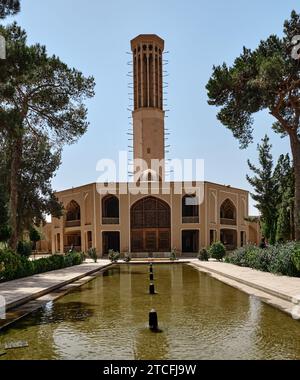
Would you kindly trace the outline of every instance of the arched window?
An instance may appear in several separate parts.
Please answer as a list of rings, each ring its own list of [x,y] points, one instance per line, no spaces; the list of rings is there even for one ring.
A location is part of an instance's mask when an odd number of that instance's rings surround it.
[[[185,195],[182,199],[182,219],[183,223],[199,223],[199,206],[198,197],[195,195]]]
[[[66,210],[66,226],[69,227],[80,226],[81,222],[81,216],[80,207],[78,203],[75,201],[73,200],[67,205]]]
[[[134,204],[131,209],[131,248],[132,252],[170,252],[171,234],[171,211],[169,205],[162,200],[154,197],[145,197]]]
[[[119,200],[116,196],[110,195],[108,195],[108,196],[102,199],[102,223],[105,224],[119,224]]]
[[[131,213],[131,224],[132,228],[169,228],[171,219],[170,218],[170,209],[167,203],[157,198],[151,197],[147,197],[137,202],[132,206]]]
[[[234,225],[236,225],[236,208],[233,203],[230,199],[226,199],[221,206],[220,211],[221,224]]]

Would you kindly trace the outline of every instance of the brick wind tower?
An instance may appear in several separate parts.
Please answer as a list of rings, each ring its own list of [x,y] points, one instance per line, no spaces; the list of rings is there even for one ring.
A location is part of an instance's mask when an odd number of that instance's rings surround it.
[[[134,110],[132,114],[133,120],[133,137],[134,159],[143,159],[151,169],[151,159],[165,160],[165,138],[164,123],[165,113],[163,109],[163,61],[164,41],[156,35],[148,34],[144,34],[138,36],[131,41],[131,47],[133,55],[134,100]],[[160,180],[164,180],[165,172],[164,164],[158,173]],[[137,175],[138,168],[134,166],[135,180],[138,180]],[[150,175],[146,177],[150,180]]]

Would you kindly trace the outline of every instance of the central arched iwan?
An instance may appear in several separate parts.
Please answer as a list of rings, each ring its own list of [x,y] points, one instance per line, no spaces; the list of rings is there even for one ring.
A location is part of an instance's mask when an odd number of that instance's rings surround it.
[[[131,208],[131,252],[170,252],[171,248],[171,213],[169,205],[161,199],[153,197],[146,197],[135,203]]]

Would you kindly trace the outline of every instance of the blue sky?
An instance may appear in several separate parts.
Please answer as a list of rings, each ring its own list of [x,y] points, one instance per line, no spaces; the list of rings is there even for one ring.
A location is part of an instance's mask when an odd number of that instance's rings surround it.
[[[272,118],[266,113],[256,114],[254,142],[247,150],[240,150],[239,145],[230,132],[216,120],[216,108],[208,106],[205,86],[211,74],[213,64],[230,63],[242,52],[242,47],[255,48],[261,40],[274,33],[281,35],[284,20],[288,18],[292,9],[300,12],[299,1],[293,0],[278,1],[270,0],[213,0],[209,1],[199,0],[87,0],[21,0],[23,10],[16,18],[19,24],[27,30],[29,43],[38,42],[47,46],[49,54],[56,54],[69,65],[80,70],[86,75],[93,75],[96,80],[96,96],[88,103],[90,128],[77,144],[64,148],[63,162],[53,182],[54,189],[59,190],[93,182],[97,180],[96,163],[101,158],[117,159],[119,150],[127,150],[128,110],[128,80],[127,73],[131,38],[143,33],[155,33],[165,39],[169,63],[167,67],[169,75],[168,102],[170,111],[165,125],[171,132],[169,143],[171,148],[167,158],[205,159],[205,180],[252,190],[244,177],[248,171],[247,159],[257,162],[256,146],[266,132],[270,135],[275,159],[281,153],[289,152],[288,139],[282,139],[271,131]],[[251,205],[251,213],[256,212]]]

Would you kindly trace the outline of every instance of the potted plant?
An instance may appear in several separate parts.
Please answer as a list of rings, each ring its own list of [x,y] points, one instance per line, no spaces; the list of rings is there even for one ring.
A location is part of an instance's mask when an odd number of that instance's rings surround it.
[[[113,250],[109,250],[109,252],[108,257],[111,262],[115,263],[119,260],[120,256],[120,253]]]
[[[170,260],[172,261],[176,261],[177,259],[177,252],[176,248],[173,248],[170,255]]]
[[[124,255],[124,260],[127,264],[128,263],[132,260],[132,258],[130,254],[131,253],[126,252]]]
[[[95,248],[90,248],[88,251],[88,256],[92,259],[93,259],[96,264],[98,259],[97,253]]]

